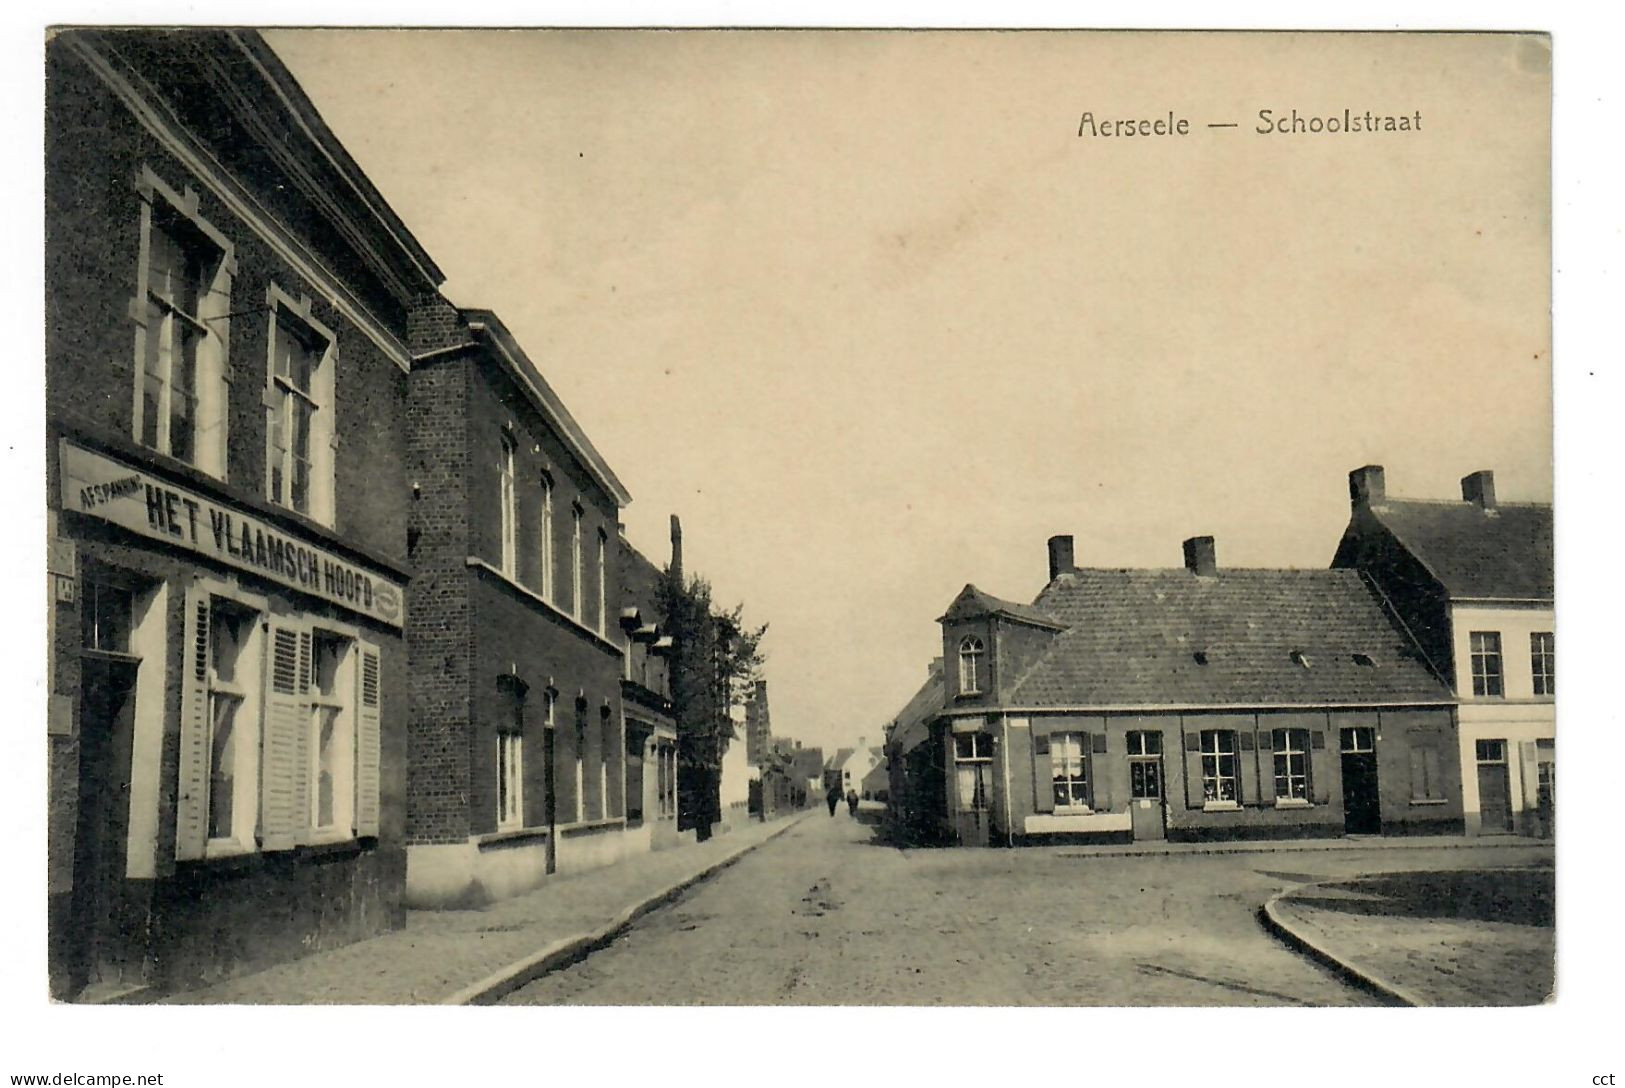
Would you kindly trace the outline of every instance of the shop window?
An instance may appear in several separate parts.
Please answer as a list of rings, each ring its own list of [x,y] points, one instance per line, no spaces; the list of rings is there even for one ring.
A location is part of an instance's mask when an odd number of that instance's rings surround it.
[[[1537,696],[1555,696],[1555,635],[1549,632],[1535,632],[1530,635],[1531,668],[1533,684],[1533,693]]]
[[[1205,730],[1200,733],[1201,766],[1204,805],[1230,806],[1240,804],[1237,747],[1237,734],[1230,730]]]
[[[272,502],[329,526],[333,523],[333,486],[335,430],[335,340],[332,333],[313,318],[308,300],[297,301],[274,286],[267,291],[270,310],[270,360],[266,395],[267,417],[267,494]]]
[[[1500,697],[1504,695],[1501,638],[1499,632],[1470,632],[1470,652],[1473,695],[1485,697]]]
[[[1272,731],[1274,794],[1277,801],[1297,801],[1308,802],[1310,798],[1310,736],[1306,729],[1277,729]]]
[[[971,695],[980,693],[980,666],[985,647],[981,639],[971,636],[966,636],[960,640],[958,655],[959,667],[959,695]]]
[[[1129,731],[1126,736],[1130,776],[1130,794],[1132,799],[1162,799],[1161,765],[1162,734],[1154,731]]]
[[[224,477],[227,416],[226,318],[229,314],[233,260],[231,244],[199,214],[196,193],[178,194],[145,168],[138,186],[141,194],[141,253],[136,302],[136,354],[133,434],[142,445],[191,464],[217,477]]]

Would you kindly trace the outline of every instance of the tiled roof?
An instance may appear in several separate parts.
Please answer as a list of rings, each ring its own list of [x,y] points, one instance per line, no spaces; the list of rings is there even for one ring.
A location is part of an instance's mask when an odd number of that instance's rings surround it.
[[[841,768],[854,752],[855,748],[838,748],[835,754],[825,766],[826,770],[837,770]]]
[[[1060,575],[1041,592],[1034,607],[1068,625],[1016,685],[1007,703],[1016,706],[1234,706],[1313,705],[1445,701],[1450,695],[1388,616],[1357,571],[1221,569],[1215,577],[1199,577],[1186,570],[1080,570]],[[1370,665],[1358,663],[1354,655],[1366,655]]]
[[[1554,593],[1553,513],[1551,504],[1502,503],[1491,512],[1467,501],[1429,501],[1388,499],[1370,511],[1409,552],[1425,565],[1454,598],[1507,598],[1525,600],[1552,600]]]
[[[993,614],[1000,615],[1048,628],[1056,628],[1056,623],[1053,617],[1034,607],[1000,599],[982,591],[972,584],[967,584],[938,622],[951,622]]]

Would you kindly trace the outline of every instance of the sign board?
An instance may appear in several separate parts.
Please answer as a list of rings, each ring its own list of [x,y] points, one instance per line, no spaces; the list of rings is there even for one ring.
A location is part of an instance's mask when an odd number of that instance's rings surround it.
[[[404,624],[404,585],[243,510],[223,504],[149,472],[63,439],[60,448],[62,507],[82,515],[101,519],[140,535],[186,549],[398,628]]]

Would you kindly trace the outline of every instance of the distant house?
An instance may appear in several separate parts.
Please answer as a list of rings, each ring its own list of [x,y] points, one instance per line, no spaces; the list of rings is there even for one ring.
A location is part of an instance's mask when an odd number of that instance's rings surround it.
[[[673,713],[669,660],[673,639],[664,626],[660,587],[666,574],[618,534],[618,550],[622,591],[619,625],[626,637],[622,699],[626,730],[625,791],[628,830],[627,837],[653,850],[677,844],[677,730]],[[680,836],[692,840],[692,830]]]
[[[794,773],[798,782],[804,787],[808,798],[821,798],[825,790],[823,783],[823,773],[824,761],[822,749],[817,747],[797,747],[793,760]]]
[[[1371,465],[1350,473],[1351,518],[1332,563],[1335,568],[1354,568],[1371,578],[1459,698],[1459,758],[1466,832],[1551,835],[1555,795],[1555,660],[1553,518],[1550,504],[1499,502],[1491,471],[1474,472],[1463,479],[1460,502],[1388,498],[1382,466]]]
[[[825,790],[832,788],[837,788],[844,794],[845,788],[842,784],[842,770],[845,764],[856,750],[852,748],[842,747],[837,749],[825,765],[824,774]]]
[[[937,657],[928,667],[926,680],[889,727],[886,749],[889,780],[889,828],[894,842],[900,845],[938,844],[946,840],[946,766],[942,730],[932,730],[932,723],[944,713],[944,687],[943,658]]]
[[[1360,574],[1344,570],[1219,570],[1211,537],[1186,540],[1184,568],[1152,570],[1076,569],[1070,536],[1050,540],[1050,580],[1031,606],[1002,601],[967,585],[940,619],[946,661],[943,710],[931,724],[944,755],[946,821],[953,838],[965,844],[1161,839],[1196,840],[1460,831],[1463,822],[1451,693]]]
[[[889,771],[884,747],[871,747],[869,751],[872,762],[871,768],[864,776],[859,787],[860,798],[864,800],[886,801],[889,796]]]
[[[854,749],[841,749],[849,755],[839,764],[839,781],[842,792],[858,792],[861,798],[863,792],[863,784],[866,778],[883,760],[883,752],[881,748],[868,746],[865,738],[859,737],[859,746]]]

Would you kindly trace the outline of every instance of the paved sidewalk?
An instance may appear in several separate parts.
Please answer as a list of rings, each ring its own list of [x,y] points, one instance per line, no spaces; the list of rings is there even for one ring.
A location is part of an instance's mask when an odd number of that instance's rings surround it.
[[[797,824],[811,810],[764,824],[753,823],[719,835],[702,844],[690,844],[633,858],[603,869],[556,878],[530,893],[470,911],[409,911],[406,926],[401,930],[201,989],[170,995],[165,1004],[470,1004],[491,1001],[557,965],[576,958],[607,940],[632,920]]]
[[[1284,891],[1265,904],[1264,914],[1271,927],[1311,955],[1337,967],[1395,1003],[1416,1006],[1526,1006],[1549,1000],[1554,988],[1554,869],[1544,867],[1473,871],[1383,873],[1355,879],[1308,884]]]
[[[1459,850],[1493,848],[1531,849],[1543,847],[1550,851],[1553,847],[1552,841],[1512,835],[1480,836],[1441,835],[1400,837],[1360,836],[1274,840],[1270,839],[1205,842],[1143,842],[1127,844],[1051,848],[1064,857],[1118,856],[1137,857],[1189,854],[1237,854],[1301,852],[1417,850]]]

